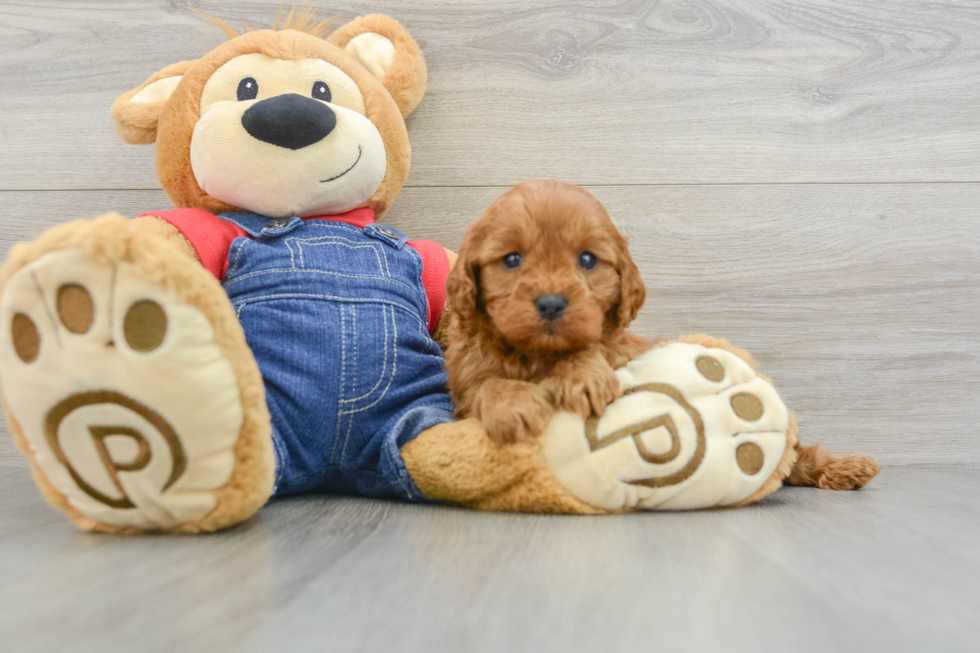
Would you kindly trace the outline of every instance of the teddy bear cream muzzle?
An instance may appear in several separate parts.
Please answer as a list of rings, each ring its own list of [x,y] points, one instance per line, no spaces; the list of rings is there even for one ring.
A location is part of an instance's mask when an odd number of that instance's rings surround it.
[[[288,94],[261,100],[219,102],[211,105],[195,126],[190,148],[191,167],[198,184],[209,195],[234,206],[241,206],[271,217],[282,217],[336,214],[355,208],[372,196],[381,184],[386,170],[386,151],[380,132],[369,119],[354,110],[293,94]],[[294,125],[304,122],[314,126],[297,131]]]

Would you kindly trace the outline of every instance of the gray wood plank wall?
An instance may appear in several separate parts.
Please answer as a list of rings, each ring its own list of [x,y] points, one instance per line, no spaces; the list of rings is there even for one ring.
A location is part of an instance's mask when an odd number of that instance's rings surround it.
[[[401,20],[422,45],[429,65],[428,95],[408,122],[415,154],[407,187],[385,220],[410,234],[456,247],[466,226],[512,183],[531,178],[557,178],[586,186],[602,200],[627,235],[651,293],[635,329],[645,334],[707,331],[751,349],[798,413],[804,439],[873,455],[886,465],[979,463],[980,359],[980,4],[967,1],[700,1],[596,0],[582,3],[395,0],[320,3],[319,14],[343,20],[381,10]],[[127,146],[117,139],[107,111],[113,99],[169,63],[201,55],[224,38],[216,28],[187,10],[195,7],[236,25],[269,26],[280,9],[278,2],[48,2],[0,1],[0,252],[55,223],[114,210],[129,215],[171,205],[155,180],[152,147]],[[23,464],[5,436],[0,441],[0,467]]]

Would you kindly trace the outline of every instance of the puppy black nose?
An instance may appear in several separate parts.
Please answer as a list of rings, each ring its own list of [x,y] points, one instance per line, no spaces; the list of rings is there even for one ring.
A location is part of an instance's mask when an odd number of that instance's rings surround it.
[[[568,299],[563,295],[553,294],[539,295],[534,302],[539,314],[543,319],[551,321],[558,319],[564,312],[568,305]]]
[[[297,94],[285,94],[259,101],[247,109],[242,116],[242,125],[249,134],[258,140],[289,149],[297,150],[320,141],[332,131],[336,124],[336,113],[323,102]]]

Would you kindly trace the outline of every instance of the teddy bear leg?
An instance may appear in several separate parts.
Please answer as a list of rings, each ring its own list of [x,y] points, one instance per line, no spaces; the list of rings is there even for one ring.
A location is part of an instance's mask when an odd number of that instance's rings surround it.
[[[19,448],[27,455],[35,480],[44,496],[83,529],[123,533],[212,531],[238,523],[253,514],[271,495],[275,465],[263,383],[231,304],[220,284],[173,239],[141,222],[112,215],[55,227],[33,243],[17,245],[0,271],[0,378],[7,420]]]
[[[483,510],[589,514],[747,505],[780,488],[796,457],[796,421],[771,384],[752,369],[741,356],[717,345],[723,341],[705,339],[706,344],[676,342],[652,349],[616,372],[625,396],[611,403],[602,417],[585,418],[570,412],[558,412],[542,435],[533,441],[501,446],[495,445],[475,419],[435,426],[401,448],[402,457],[417,486],[429,497]]]
[[[435,425],[401,447],[401,454],[408,470],[419,489],[431,499],[457,503],[469,508],[488,511],[589,514],[607,512],[577,498],[556,480],[542,456],[540,440],[499,446],[492,441],[476,418]]]
[[[775,491],[785,483],[833,489],[854,489],[867,483],[879,469],[867,456],[841,456],[814,446],[800,447],[795,416],[783,403],[769,379],[756,372],[751,354],[720,339],[704,335],[691,335],[657,346],[618,371],[625,396],[609,405],[606,416],[584,420],[571,413],[558,413],[539,440],[504,446],[495,446],[476,419],[434,426],[401,448],[402,456],[417,485],[429,497],[483,510],[593,514],[648,509],[681,509],[747,505]]]

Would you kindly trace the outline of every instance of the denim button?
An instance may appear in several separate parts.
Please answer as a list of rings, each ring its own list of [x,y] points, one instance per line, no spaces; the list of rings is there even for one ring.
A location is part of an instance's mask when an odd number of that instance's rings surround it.
[[[294,217],[289,218],[279,218],[268,220],[260,234],[265,237],[279,237],[285,234],[292,232],[303,224],[302,218]]]
[[[371,238],[378,240],[396,249],[400,250],[408,239],[398,231],[388,226],[377,224],[371,224],[364,228],[364,234]]]

